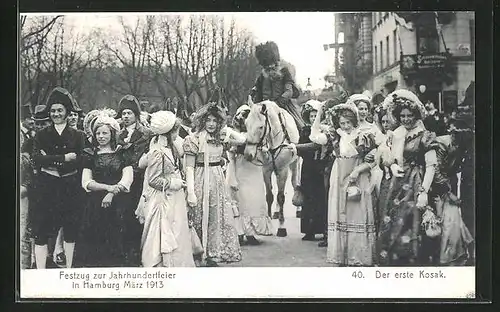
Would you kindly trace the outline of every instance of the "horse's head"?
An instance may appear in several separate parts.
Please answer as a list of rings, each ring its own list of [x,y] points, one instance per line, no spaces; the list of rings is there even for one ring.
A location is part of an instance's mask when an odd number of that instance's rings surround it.
[[[245,125],[247,132],[247,138],[245,150],[245,158],[250,161],[256,158],[257,148],[267,143],[267,138],[270,133],[272,128],[272,123],[277,119],[273,117],[277,114],[276,110],[277,106],[274,102],[268,101],[264,101],[259,103],[249,103],[250,111],[245,121]]]

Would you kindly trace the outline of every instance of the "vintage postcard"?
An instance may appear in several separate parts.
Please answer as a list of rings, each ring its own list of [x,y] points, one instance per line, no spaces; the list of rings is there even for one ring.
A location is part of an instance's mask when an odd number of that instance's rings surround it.
[[[475,12],[461,11],[365,12],[151,13],[21,13],[19,19],[20,187],[19,216],[19,299],[164,298],[429,298],[448,299],[475,298],[475,94]]]

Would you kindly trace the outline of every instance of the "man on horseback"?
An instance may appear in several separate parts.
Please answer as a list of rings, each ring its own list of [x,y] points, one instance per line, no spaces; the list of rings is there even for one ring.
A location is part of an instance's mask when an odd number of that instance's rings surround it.
[[[266,100],[272,101],[276,103],[290,114],[294,119],[297,127],[299,131],[305,124],[299,112],[291,100],[293,98],[298,98],[300,94],[299,90],[296,86],[289,69],[281,64],[279,50],[275,42],[269,41],[259,45],[255,48],[255,55],[259,63],[263,68],[262,72],[257,79],[254,87],[252,90],[252,100],[256,103]]]

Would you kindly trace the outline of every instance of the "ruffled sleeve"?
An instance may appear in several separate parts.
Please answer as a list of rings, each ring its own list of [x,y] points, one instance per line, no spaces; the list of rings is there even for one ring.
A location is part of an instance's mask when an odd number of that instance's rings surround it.
[[[183,148],[185,155],[190,155],[195,156],[198,154],[199,150],[199,143],[198,139],[195,135],[191,134],[185,138],[183,144]]]
[[[372,133],[361,133],[356,139],[355,141],[356,145],[356,149],[361,156],[363,157],[367,154],[369,153],[377,147],[377,145],[375,141],[375,135]]]

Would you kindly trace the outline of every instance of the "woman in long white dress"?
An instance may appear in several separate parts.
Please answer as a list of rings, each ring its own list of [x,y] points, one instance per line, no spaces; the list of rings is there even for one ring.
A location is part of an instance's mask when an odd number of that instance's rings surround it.
[[[230,160],[227,173],[228,184],[235,193],[236,201],[239,213],[239,220],[242,226],[244,236],[246,236],[246,243],[250,245],[259,245],[261,242],[256,239],[256,235],[268,236],[272,235],[272,223],[270,218],[267,213],[267,205],[265,195],[265,186],[263,176],[262,166],[257,163],[246,160],[243,154],[245,145],[243,140],[242,145],[234,145],[227,154]],[[244,136],[245,128],[244,122],[251,108],[246,105],[242,105],[238,109],[233,120],[233,127]],[[245,243],[240,235],[240,244]]]
[[[330,186],[328,200],[328,238],[327,261],[337,266],[373,266],[373,261],[375,242],[375,236],[374,215],[372,197],[372,188],[370,184],[370,172],[372,165],[364,162],[365,156],[372,151],[375,146],[373,135],[362,133],[358,127],[359,118],[356,106],[352,103],[349,104],[339,104],[333,108],[333,114],[335,121],[339,126],[338,130],[321,131],[318,117],[313,124],[310,139],[315,143],[324,145],[333,140],[335,159],[330,177]],[[322,114],[322,107],[319,108],[318,115]]]
[[[145,218],[141,244],[142,250],[142,263],[144,267],[195,267],[192,251],[191,238],[188,225],[187,208],[184,189],[186,185],[181,173],[181,154],[174,143],[177,138],[180,122],[171,111],[160,111],[152,114],[150,124],[151,129],[156,136],[151,139],[150,150],[147,155],[147,165],[145,176],[147,183],[147,188],[143,191],[144,203],[142,214]]]

